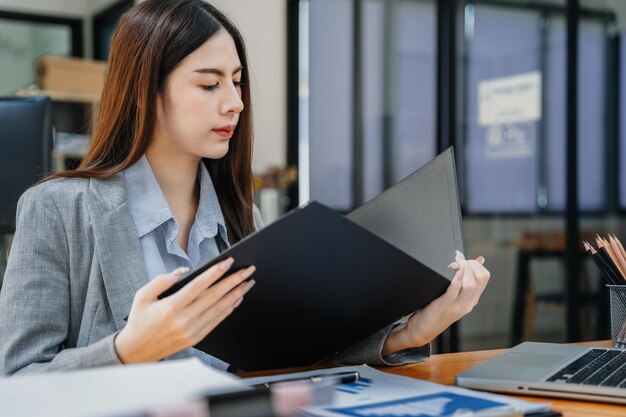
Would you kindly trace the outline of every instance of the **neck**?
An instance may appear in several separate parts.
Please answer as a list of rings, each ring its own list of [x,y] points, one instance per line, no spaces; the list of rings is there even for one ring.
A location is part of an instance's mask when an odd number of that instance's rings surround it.
[[[166,155],[155,151],[149,148],[146,152],[146,157],[158,183],[167,200],[171,203],[173,201],[182,202],[197,201],[197,175],[199,164],[201,162],[200,158],[192,156],[179,154],[177,155]]]

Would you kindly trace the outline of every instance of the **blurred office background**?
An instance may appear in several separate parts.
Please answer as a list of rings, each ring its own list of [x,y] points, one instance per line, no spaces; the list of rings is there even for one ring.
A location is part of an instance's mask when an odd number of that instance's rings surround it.
[[[477,308],[436,346],[441,351],[507,347],[521,340],[569,341],[609,339],[608,300],[596,268],[580,250],[580,241],[596,234],[613,233],[626,240],[626,101],[626,1],[616,0],[212,0],[235,20],[247,41],[250,59],[256,132],[254,166],[264,198],[258,200],[267,220],[312,198],[346,213],[393,185],[451,145],[455,148],[468,257],[485,256],[493,277]],[[39,88],[33,62],[42,55],[72,56],[106,61],[110,36],[121,14],[133,1],[93,0],[0,0],[0,96]],[[76,123],[56,132],[82,135],[88,139],[88,116]],[[55,116],[61,125],[75,110],[60,111],[67,103],[57,99]],[[81,156],[70,152],[66,164]],[[294,167],[298,176],[288,175],[287,167]]]

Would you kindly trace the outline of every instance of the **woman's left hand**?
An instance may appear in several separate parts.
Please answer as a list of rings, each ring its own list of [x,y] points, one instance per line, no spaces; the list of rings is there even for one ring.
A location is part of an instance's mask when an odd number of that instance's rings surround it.
[[[446,292],[422,309],[417,311],[403,324],[396,326],[390,333],[384,345],[382,354],[386,355],[404,349],[422,346],[428,343],[459,319],[471,312],[478,301],[490,277],[489,271],[483,265],[485,259],[481,256],[474,260],[466,260],[464,256],[460,251],[456,251],[455,261],[449,266],[457,271]]]

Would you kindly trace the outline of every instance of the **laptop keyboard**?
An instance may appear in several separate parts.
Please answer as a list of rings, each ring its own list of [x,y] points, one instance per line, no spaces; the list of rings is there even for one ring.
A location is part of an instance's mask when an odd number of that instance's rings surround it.
[[[626,351],[606,349],[593,349],[575,361],[558,371],[546,380],[549,382],[564,382],[572,384],[577,384],[626,388]]]

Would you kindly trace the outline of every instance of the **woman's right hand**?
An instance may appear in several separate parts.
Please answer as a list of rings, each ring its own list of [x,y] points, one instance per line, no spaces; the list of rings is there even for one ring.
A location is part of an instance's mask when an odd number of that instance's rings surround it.
[[[115,338],[115,348],[121,363],[136,363],[157,361],[197,344],[241,304],[243,297],[254,285],[255,280],[245,281],[255,270],[254,265],[232,274],[213,285],[232,265],[234,259],[228,258],[212,267],[194,279],[174,294],[159,300],[159,295],[177,282],[188,269],[181,267],[169,274],[160,275],[137,291],[134,298],[127,324]]]

